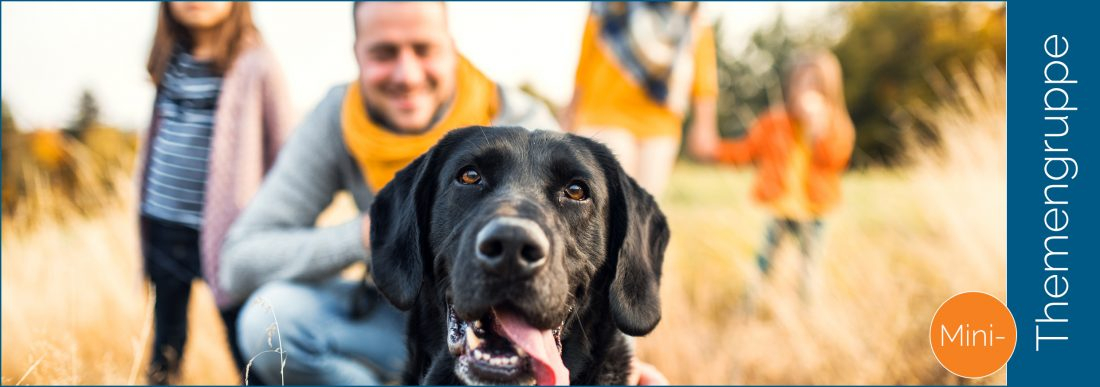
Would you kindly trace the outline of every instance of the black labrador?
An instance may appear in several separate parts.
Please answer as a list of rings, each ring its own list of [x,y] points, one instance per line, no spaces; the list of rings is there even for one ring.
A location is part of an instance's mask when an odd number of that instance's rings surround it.
[[[370,210],[371,270],[376,286],[387,299],[402,310],[412,310],[408,327],[410,359],[403,381],[408,384],[625,384],[634,353],[626,335],[647,335],[660,320],[658,284],[669,235],[666,219],[651,196],[626,175],[607,147],[586,138],[568,134],[511,127],[470,127],[455,130],[396,175],[378,194]]]

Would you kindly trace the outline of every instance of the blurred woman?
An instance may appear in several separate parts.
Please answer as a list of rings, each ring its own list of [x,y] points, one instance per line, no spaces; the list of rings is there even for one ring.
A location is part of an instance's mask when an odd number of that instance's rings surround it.
[[[289,105],[281,71],[253,23],[249,3],[220,2],[172,2],[159,5],[157,26],[146,70],[157,88],[152,120],[139,160],[141,237],[145,271],[155,288],[155,334],[148,378],[150,384],[176,383],[187,334],[188,304],[193,279],[204,278],[212,290],[226,328],[231,350],[239,365],[243,364],[235,347],[237,305],[229,305],[216,283],[219,248],[227,229],[258,187],[287,134]]]
[[[712,30],[700,23],[697,2],[594,2],[585,28],[575,80],[574,95],[565,119],[566,130],[591,137],[608,145],[618,158],[624,169],[652,194],[659,197],[666,185],[678,152],[685,112],[690,104],[693,110],[693,132],[716,132],[716,114],[717,84],[715,44]]]
[[[789,236],[798,242],[804,261],[802,265],[802,290],[805,297],[813,287],[816,256],[821,248],[822,219],[839,201],[841,196],[840,175],[845,170],[853,149],[855,132],[845,104],[841,67],[836,57],[826,50],[798,53],[788,74],[783,103],[759,115],[744,139],[719,141],[716,136],[689,144],[692,153],[699,157],[729,164],[755,163],[757,169],[754,197],[767,208],[773,217],[767,227],[765,240],[757,255],[758,266],[765,277],[769,272],[774,254],[783,238]]]

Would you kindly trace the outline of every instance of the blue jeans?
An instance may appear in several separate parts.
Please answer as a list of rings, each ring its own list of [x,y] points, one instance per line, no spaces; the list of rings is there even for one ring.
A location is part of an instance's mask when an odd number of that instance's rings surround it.
[[[397,382],[407,360],[405,337],[407,315],[390,304],[381,296],[367,298],[368,302],[378,303],[365,308],[369,311],[364,317],[352,318],[353,296],[364,290],[357,281],[332,279],[321,282],[299,282],[283,281],[270,283],[257,290],[246,303],[239,316],[237,328],[240,348],[245,359],[254,359],[251,371],[267,384],[356,385],[375,385]],[[279,353],[265,352],[281,346],[285,357],[285,366],[281,367]],[[274,327],[277,319],[277,333]]]

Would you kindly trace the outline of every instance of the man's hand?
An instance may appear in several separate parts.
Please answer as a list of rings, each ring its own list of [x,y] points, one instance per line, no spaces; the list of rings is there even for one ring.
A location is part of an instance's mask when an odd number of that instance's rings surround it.
[[[635,358],[632,363],[632,367],[629,377],[628,375],[627,385],[670,385],[669,380],[655,367],[647,363],[645,363]]]

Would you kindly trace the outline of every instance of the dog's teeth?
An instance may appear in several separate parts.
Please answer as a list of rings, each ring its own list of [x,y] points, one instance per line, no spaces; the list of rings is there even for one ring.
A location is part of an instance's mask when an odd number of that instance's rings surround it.
[[[474,332],[472,328],[467,324],[465,334],[467,347],[471,348],[471,349],[479,347],[481,343],[481,341]]]
[[[527,356],[524,350],[521,348],[517,346],[514,346],[514,348],[519,357],[523,357]]]
[[[517,363],[519,359],[518,358],[517,356],[510,356],[509,358],[509,362],[513,364]]]
[[[479,320],[475,320],[473,324],[475,329],[481,329],[482,327],[482,322]]]

